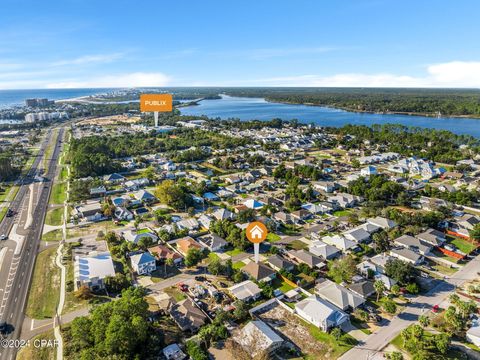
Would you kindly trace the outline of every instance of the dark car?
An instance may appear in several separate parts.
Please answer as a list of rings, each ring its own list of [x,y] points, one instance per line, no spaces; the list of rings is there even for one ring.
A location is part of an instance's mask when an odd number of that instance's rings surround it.
[[[197,281],[202,282],[206,281],[206,277],[204,276],[195,276],[194,280],[195,279]]]

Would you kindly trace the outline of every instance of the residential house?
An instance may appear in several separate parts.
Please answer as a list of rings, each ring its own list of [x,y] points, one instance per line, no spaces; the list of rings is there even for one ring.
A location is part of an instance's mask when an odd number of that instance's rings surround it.
[[[355,206],[363,200],[360,197],[353,195],[345,193],[339,193],[337,194],[329,197],[327,201],[334,203],[340,208],[350,208]]]
[[[112,173],[114,174],[106,175],[102,178],[105,182],[112,183],[121,183],[125,181],[126,179],[125,177],[117,173]]]
[[[440,231],[430,228],[425,231],[415,236],[419,239],[433,246],[442,246],[446,241],[446,237],[444,233]]]
[[[146,229],[138,230],[138,231],[134,229],[130,229],[121,233],[125,240],[136,244],[143,238],[149,238],[153,241],[151,242],[157,242],[158,240],[158,236]]]
[[[364,298],[356,294],[344,287],[330,280],[323,279],[323,281],[317,284],[315,288],[315,293],[319,295],[323,299],[329,302],[344,311],[349,310],[354,310],[365,302]]]
[[[197,241],[206,248],[207,248],[212,252],[220,251],[224,249],[228,244],[228,242],[219,236],[215,234],[211,233],[211,234],[204,235],[197,238]]]
[[[293,222],[291,215],[282,211],[281,211],[274,214],[273,215],[273,219],[278,222],[282,224],[292,224]]]
[[[360,171],[360,175],[363,176],[368,177],[372,175],[376,175],[377,173],[377,168],[374,166],[369,165],[369,166],[366,167],[361,169]]]
[[[466,335],[466,339],[471,343],[472,343],[477,346],[480,347],[480,321],[478,320],[474,320],[476,321],[472,321],[472,323],[471,327],[467,330]]]
[[[324,236],[321,240],[325,243],[334,246],[338,249],[344,252],[348,251],[353,250],[358,246],[357,243],[344,237],[340,235],[334,235],[332,236]]]
[[[315,190],[324,191],[322,192],[330,193],[334,192],[338,187],[336,183],[335,182],[327,181],[315,181],[317,182],[312,182],[312,185]]]
[[[284,341],[277,333],[264,322],[260,320],[252,320],[243,328],[238,336],[236,336],[236,340],[252,358],[260,354],[268,353],[272,353],[276,350],[281,347]]]
[[[152,203],[156,202],[157,200],[155,196],[149,192],[145,190],[139,190],[133,194],[136,199],[142,202],[151,204]]]
[[[349,321],[349,316],[334,305],[316,295],[313,295],[295,304],[295,310],[297,314],[308,322],[326,332],[327,331],[334,327],[339,327],[343,324]]]
[[[376,291],[374,287],[374,283],[371,281],[367,280],[356,283],[353,283],[349,285],[348,284],[348,289],[359,296],[360,296],[364,299],[366,299],[370,296],[374,294]]]
[[[150,254],[154,256],[157,260],[166,262],[165,261],[169,259],[172,259],[174,264],[178,264],[181,263],[183,259],[181,255],[164,245],[157,245],[147,249]]]
[[[200,226],[199,222],[194,218],[186,218],[188,219],[183,219],[177,222],[176,223],[177,228],[180,230],[184,230],[184,229],[188,230],[189,233],[198,230]]]
[[[132,255],[130,258],[132,268],[138,275],[142,275],[149,274],[156,270],[156,259],[148,252],[144,252],[144,253]]]
[[[357,243],[367,243],[371,240],[370,233],[363,228],[365,227],[359,226],[357,227],[352,229],[344,232],[341,234],[347,239],[353,241]]]
[[[326,265],[322,260],[322,258],[308,252],[308,251],[302,249],[300,250],[291,250],[286,253],[288,257],[292,259],[298,263],[303,263],[307,265],[311,268],[317,268],[321,269],[322,268]]]
[[[397,245],[407,248],[416,252],[422,255],[425,255],[429,253],[432,249],[432,245],[429,244],[409,235],[404,235],[394,239],[394,243]]]
[[[330,260],[335,258],[341,255],[341,251],[335,247],[331,245],[327,244],[320,240],[315,240],[313,241],[312,241],[309,247],[309,252],[326,260]]]
[[[242,204],[245,206],[250,209],[256,210],[260,210],[264,205],[264,203],[254,199],[248,199]]]
[[[175,343],[167,346],[168,347],[163,348],[162,352],[166,360],[186,360],[188,357],[181,349],[177,343]]]
[[[103,197],[105,196],[107,191],[105,187],[106,186],[100,186],[98,187],[90,188],[89,192],[92,197]]]
[[[195,248],[203,251],[203,247],[191,237],[188,236],[183,238],[176,240],[176,244],[177,248],[182,255],[186,256],[188,252],[191,248]]]
[[[169,313],[178,326],[182,331],[189,331],[193,333],[195,332],[206,323],[207,317],[202,310],[197,307],[193,301],[189,297],[171,306]]]
[[[240,283],[234,285],[228,289],[232,296],[236,299],[241,300],[247,302],[256,300],[261,297],[262,292],[260,288],[255,283],[250,280],[247,280]]]
[[[102,204],[98,201],[92,200],[85,203],[86,204],[82,204],[75,206],[74,212],[78,217],[87,221],[97,221],[102,219],[103,217]]]
[[[262,263],[257,263],[252,261],[240,269],[243,272],[255,280],[261,282],[270,282],[276,278],[276,272],[269,267]]]
[[[397,225],[394,221],[383,217],[378,216],[374,218],[368,218],[367,221],[368,223],[382,228],[383,229],[388,230],[396,227]]]
[[[212,213],[212,216],[217,220],[232,220],[236,217],[234,213],[227,209],[221,208],[219,208]]]
[[[107,251],[103,252],[93,252],[87,255],[77,256],[75,257],[74,266],[74,278],[75,290],[84,285],[88,286],[91,290],[96,291],[101,290],[105,288],[104,279],[107,277],[111,277],[115,276],[114,266],[110,252]]]
[[[391,249],[390,251],[390,255],[399,259],[410,263],[414,265],[418,265],[422,263],[423,261],[423,256],[420,254],[407,248],[402,247],[402,248]]]
[[[124,220],[128,221],[133,220],[134,216],[132,212],[124,207],[117,206],[116,208],[115,206],[114,216],[119,220]]]
[[[213,220],[211,217],[205,214],[202,214],[198,219],[198,224],[199,222],[200,226],[208,230],[210,229],[210,226]]]
[[[271,255],[267,260],[267,264],[277,271],[284,270],[289,271],[289,272],[294,270],[295,265],[281,256],[277,255]]]

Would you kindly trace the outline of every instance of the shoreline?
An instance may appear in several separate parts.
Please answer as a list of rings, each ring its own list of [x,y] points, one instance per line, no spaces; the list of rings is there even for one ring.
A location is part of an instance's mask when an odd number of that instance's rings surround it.
[[[334,109],[352,113],[366,114],[389,115],[417,116],[433,118],[444,119],[452,118],[465,119],[480,120],[480,115],[457,115],[439,116],[435,114],[430,113],[408,112],[391,111],[387,112],[379,112],[363,110],[357,110],[348,108],[340,107],[336,107],[329,105],[325,105],[310,103],[305,103],[281,101],[274,101],[264,98],[264,100],[270,103],[282,104],[289,105],[300,105],[316,107],[320,107]]]

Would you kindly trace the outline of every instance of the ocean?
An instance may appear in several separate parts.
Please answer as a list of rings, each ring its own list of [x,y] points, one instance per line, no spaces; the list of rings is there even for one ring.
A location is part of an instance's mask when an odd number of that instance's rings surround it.
[[[47,98],[51,100],[59,100],[80,97],[110,92],[116,89],[106,88],[83,88],[81,89],[38,89],[6,90],[0,90],[0,109],[15,106],[20,106],[25,104],[25,99],[30,98]]]

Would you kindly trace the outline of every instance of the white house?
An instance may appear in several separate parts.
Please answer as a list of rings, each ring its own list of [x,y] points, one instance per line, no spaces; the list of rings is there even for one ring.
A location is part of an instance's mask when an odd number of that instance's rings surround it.
[[[261,295],[262,291],[255,283],[250,280],[245,281],[234,285],[228,289],[234,298],[244,301],[248,302],[249,301],[258,299]]]
[[[370,165],[366,167],[361,169],[360,174],[362,176],[368,177],[372,175],[376,175],[377,173],[377,168],[373,166]]]
[[[75,256],[74,269],[75,289],[77,289],[84,284],[93,290],[100,290],[105,288],[104,279],[109,276],[115,276],[114,266],[110,252],[106,251],[107,252],[93,252],[85,256]]]
[[[327,331],[332,328],[340,326],[349,320],[349,316],[331,303],[322,299],[315,295],[312,295],[299,302],[295,306],[295,310],[297,314],[310,323],[324,331]]]
[[[480,346],[480,323],[477,319],[477,321],[472,322],[472,326],[470,328],[466,333],[466,339],[470,342],[477,346]]]
[[[132,267],[135,272],[140,275],[148,274],[156,270],[156,260],[148,251],[143,253],[134,255],[130,257]]]
[[[159,238],[154,234],[147,230],[148,231],[143,231],[141,230],[137,231],[133,229],[134,230],[128,230],[122,233],[123,236],[126,241],[132,242],[136,244],[143,238],[151,238],[153,242],[156,242]]]

